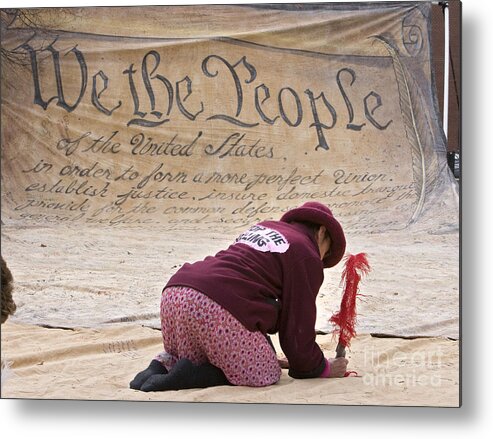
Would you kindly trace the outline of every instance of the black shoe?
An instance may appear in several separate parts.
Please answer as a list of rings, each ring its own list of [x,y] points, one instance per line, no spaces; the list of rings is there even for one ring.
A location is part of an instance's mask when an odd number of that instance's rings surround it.
[[[225,385],[231,385],[222,371],[222,370],[209,363],[205,363],[200,365],[195,365],[189,360],[185,358],[179,360],[167,375],[157,374],[153,375],[141,386],[140,390],[145,392],[154,391],[177,390],[196,388],[204,388]]]
[[[153,359],[149,365],[147,369],[138,373],[135,377],[130,383],[130,388],[136,390],[140,390],[141,386],[148,380],[148,378],[154,375],[163,375],[168,373],[167,369],[157,360]]]

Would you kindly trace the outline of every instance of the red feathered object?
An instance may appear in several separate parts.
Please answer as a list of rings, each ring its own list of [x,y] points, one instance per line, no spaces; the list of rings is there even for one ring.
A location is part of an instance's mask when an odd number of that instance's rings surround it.
[[[336,357],[345,357],[345,348],[350,346],[350,339],[356,335],[355,329],[356,321],[356,298],[358,294],[358,286],[362,276],[366,274],[371,270],[365,252],[354,255],[349,254],[346,258],[345,267],[343,271],[341,281],[344,285],[344,291],[339,312],[335,313],[329,320],[340,329],[335,329],[334,333],[339,333],[339,342],[336,351]]]

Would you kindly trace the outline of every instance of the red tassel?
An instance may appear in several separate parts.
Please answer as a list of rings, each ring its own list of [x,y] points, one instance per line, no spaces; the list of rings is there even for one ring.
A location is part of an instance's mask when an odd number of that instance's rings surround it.
[[[346,258],[345,267],[342,274],[341,283],[344,283],[344,291],[339,312],[335,313],[329,320],[340,329],[334,329],[334,334],[339,332],[339,344],[338,349],[341,348],[343,353],[345,347],[349,347],[351,339],[356,335],[355,327],[356,323],[356,298],[358,295],[358,286],[362,276],[366,274],[371,270],[367,260],[367,256],[364,252],[356,255],[349,254]]]

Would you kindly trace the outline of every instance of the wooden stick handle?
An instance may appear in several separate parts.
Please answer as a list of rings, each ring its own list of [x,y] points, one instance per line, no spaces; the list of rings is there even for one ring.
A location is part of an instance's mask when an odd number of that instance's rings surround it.
[[[346,353],[345,346],[339,342],[336,349],[336,358],[345,357]]]

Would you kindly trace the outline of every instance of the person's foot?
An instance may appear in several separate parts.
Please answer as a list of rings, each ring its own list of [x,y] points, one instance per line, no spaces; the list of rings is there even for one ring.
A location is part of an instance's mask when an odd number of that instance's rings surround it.
[[[140,390],[146,392],[155,391],[178,390],[196,388],[203,388],[230,384],[222,370],[209,363],[198,365],[194,365],[190,360],[183,358],[176,363],[169,373],[165,375],[157,374],[150,376],[145,383],[141,386]]]
[[[149,365],[148,368],[138,373],[135,377],[130,383],[130,388],[136,390],[140,390],[142,385],[153,375],[164,375],[168,373],[167,369],[157,360],[153,359]]]

